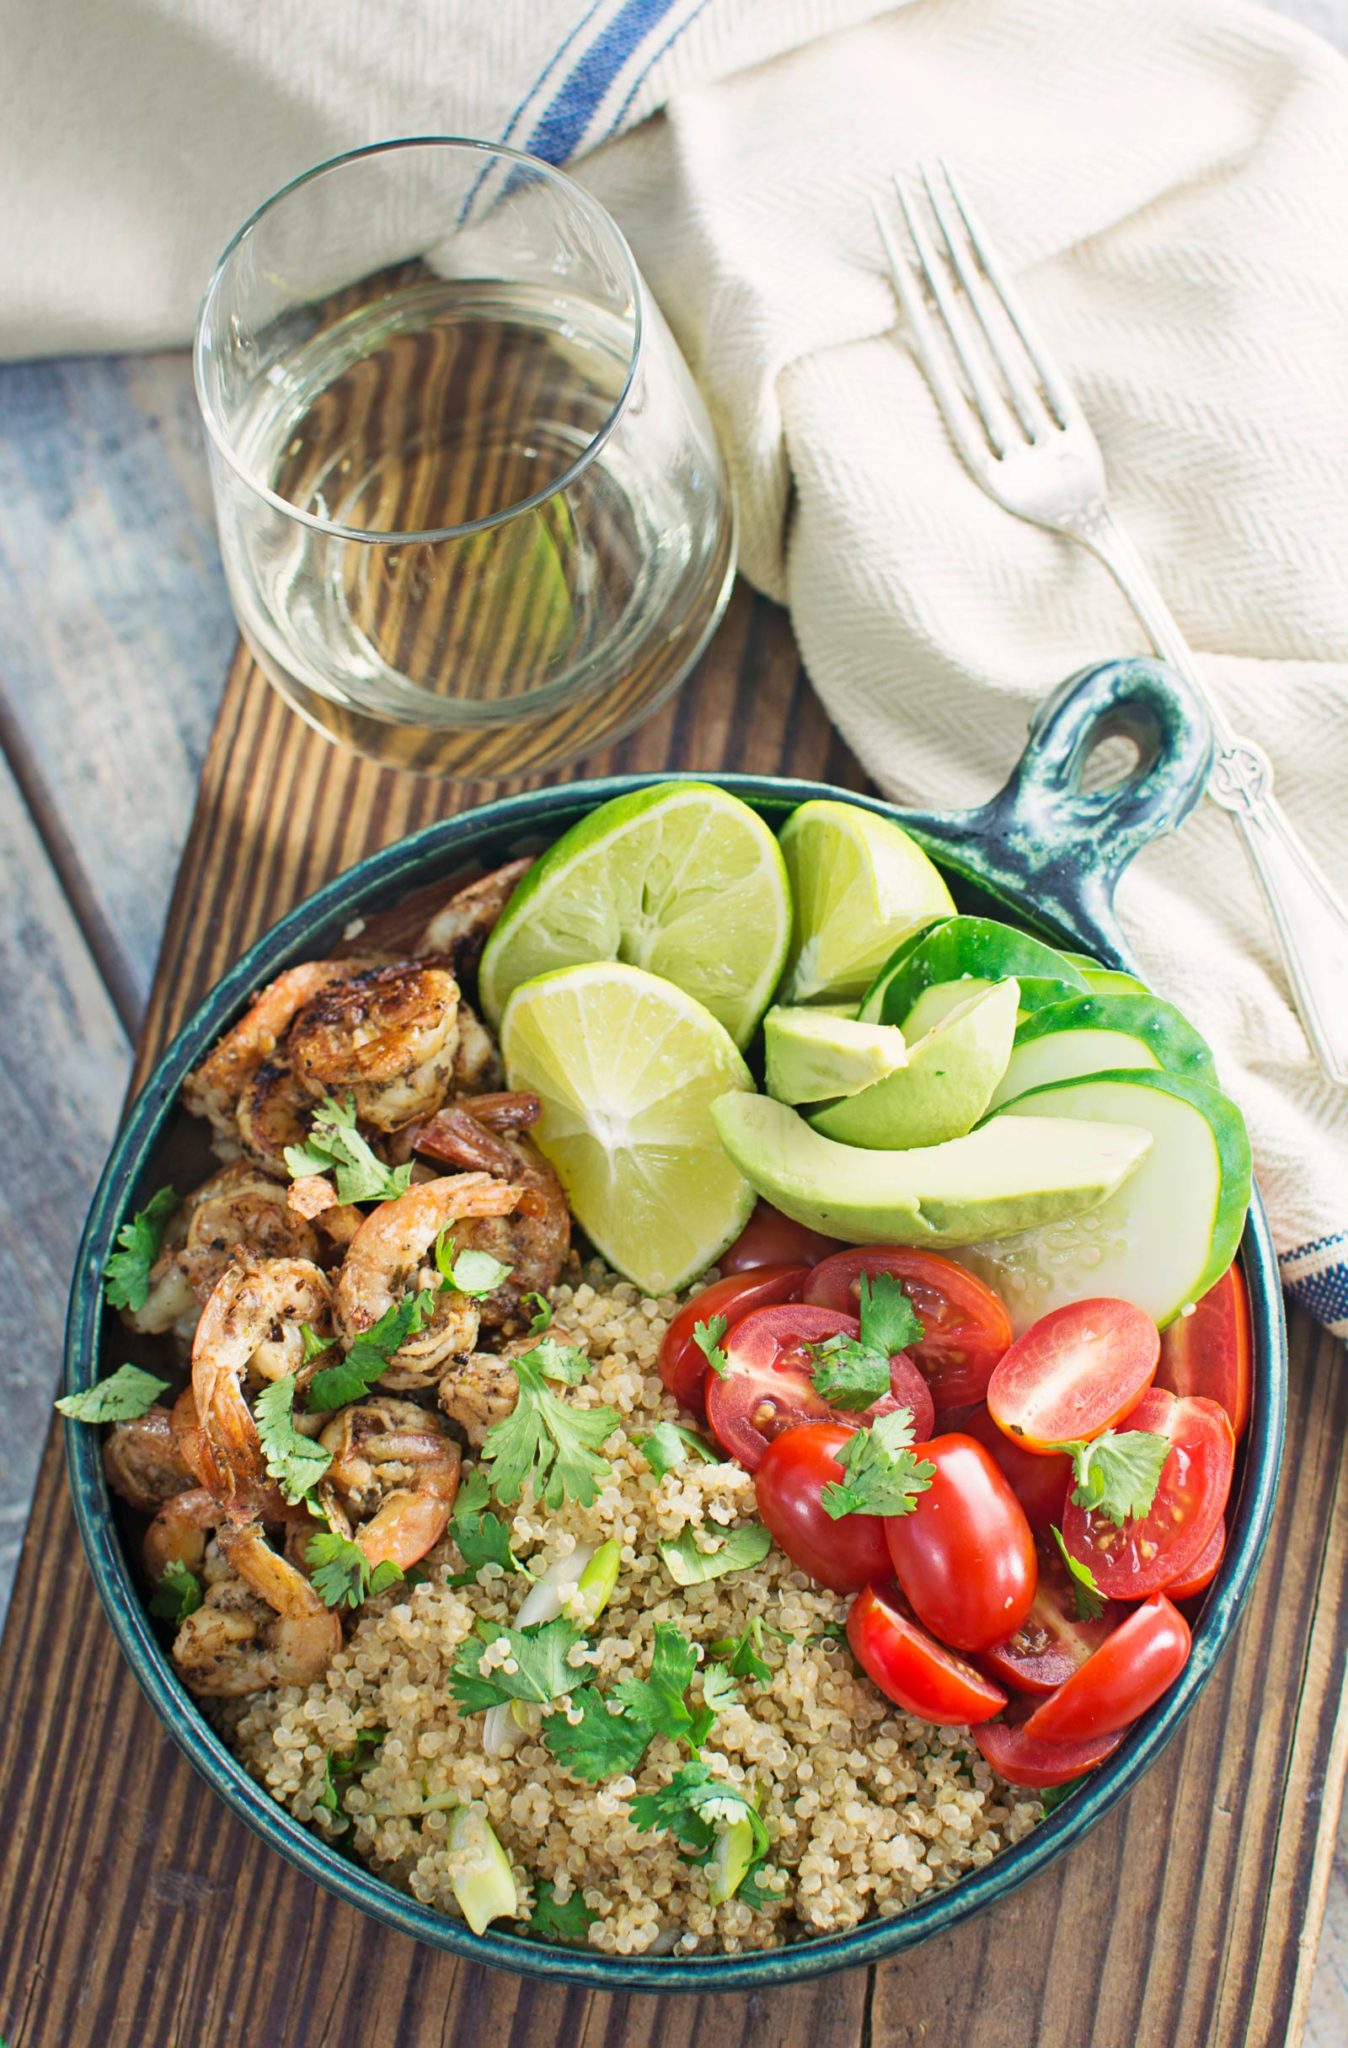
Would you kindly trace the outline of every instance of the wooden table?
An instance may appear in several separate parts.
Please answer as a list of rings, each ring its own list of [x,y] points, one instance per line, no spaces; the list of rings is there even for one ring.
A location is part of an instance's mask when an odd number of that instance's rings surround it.
[[[0,1665],[6,1768],[0,1802],[0,2030],[10,2047],[188,2048],[499,2042],[636,2048],[642,2042],[835,2048],[924,2043],[929,2048],[1178,2048],[1178,2044],[1276,2044],[1297,2033],[1307,1997],[1344,1766],[1339,1697],[1348,1627],[1348,1494],[1342,1462],[1348,1415],[1342,1351],[1300,1315],[1293,1319],[1292,1482],[1283,1488],[1269,1559],[1236,1642],[1183,1733],[1131,1800],[1069,1858],[973,1923],[892,1964],[776,1994],[658,2000],[537,1988],[431,1953],[360,1918],[266,1852],[196,1779],[143,1703],[93,1600],[68,1506],[57,1442],[48,1442]],[[367,850],[483,794],[392,777],[334,751],[294,720],[241,656],[226,687],[177,884],[138,1057],[139,1073],[202,990],[283,908]],[[863,781],[810,693],[782,613],[742,589],[692,684],[635,737],[572,772],[723,765]]]

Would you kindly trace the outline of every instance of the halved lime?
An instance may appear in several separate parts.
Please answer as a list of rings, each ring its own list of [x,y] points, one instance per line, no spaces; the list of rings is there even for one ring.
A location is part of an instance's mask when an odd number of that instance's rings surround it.
[[[531,1135],[560,1176],[577,1219],[602,1256],[649,1294],[681,1287],[708,1266],[742,1230],[753,1206],[754,1193],[720,1146],[709,1105],[725,1093],[754,1089],[749,1072],[727,1031],[704,1007],[671,982],[628,964],[606,961],[552,971],[515,989],[501,1023],[501,1044],[510,1087],[537,1093],[543,1112]]]
[[[791,906],[783,858],[770,828],[741,800],[707,783],[680,782],[657,785],[614,799],[571,828],[524,876],[490,938],[481,962],[479,988],[488,1017],[499,1022],[510,994],[524,982],[562,967],[597,961],[622,961],[666,978],[705,1006],[741,1047],[749,1041],[779,977],[791,930]]]
[[[863,808],[829,799],[804,803],[791,816],[779,837],[795,904],[795,929],[779,1002],[794,1004],[846,997],[860,999],[906,933],[954,910],[954,903],[937,869],[915,841],[898,825]]]

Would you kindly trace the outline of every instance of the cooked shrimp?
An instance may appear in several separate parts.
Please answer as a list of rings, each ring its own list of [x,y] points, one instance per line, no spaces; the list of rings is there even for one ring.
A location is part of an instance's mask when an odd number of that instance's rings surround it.
[[[350,1243],[365,1218],[365,1212],[355,1204],[339,1202],[332,1182],[322,1175],[304,1175],[292,1182],[287,1194],[288,1207],[297,1217],[314,1221],[331,1243],[344,1247]]]
[[[211,1584],[202,1605],[182,1623],[171,1650],[174,1663],[190,1690],[205,1697],[237,1697],[283,1685],[308,1685],[320,1676],[342,1644],[341,1625],[336,1612],[328,1609],[303,1572],[268,1544],[259,1522],[223,1523],[218,1534],[219,1548],[233,1575]]]
[[[180,1564],[199,1577],[204,1573],[209,1537],[233,1517],[231,1508],[207,1488],[190,1486],[163,1504],[144,1534],[141,1557],[149,1577],[160,1579],[171,1564]],[[304,1506],[292,1507],[270,1481],[250,1499],[250,1516],[272,1526],[298,1524],[308,1536],[316,1525]]]
[[[256,995],[249,1009],[182,1084],[182,1100],[190,1113],[207,1118],[221,1136],[235,1137],[237,1103],[260,1065],[271,1056],[298,1011],[330,983],[359,974],[364,963],[357,960],[307,962],[288,969]]]
[[[437,1390],[438,1404],[445,1414],[463,1429],[471,1447],[479,1449],[489,1429],[515,1410],[520,1385],[511,1360],[539,1342],[537,1336],[528,1333],[504,1343],[499,1353],[476,1351],[460,1366],[453,1367],[441,1378]],[[547,1332],[559,1345],[583,1348],[582,1342],[557,1325]]]
[[[475,971],[484,945],[515,887],[533,862],[526,857],[507,863],[455,892],[441,909],[433,915],[425,926],[417,952],[427,955],[448,955],[460,982]]]
[[[453,1064],[450,1089],[454,1095],[499,1088],[504,1078],[504,1070],[495,1042],[469,1004],[461,999],[459,1006],[459,1037]]]
[[[296,1016],[287,1040],[288,1056],[298,1077],[314,1096],[352,1094],[361,1120],[386,1131],[436,1108],[450,1088],[459,1032],[459,989],[454,977],[443,968],[405,962],[371,970],[325,988]]]
[[[325,1275],[308,1260],[262,1260],[238,1251],[205,1305],[193,1344],[192,1386],[201,1433],[201,1477],[219,1497],[237,1502],[265,1480],[265,1468],[257,1428],[243,1390],[244,1374],[252,1367],[275,1379],[298,1364],[302,1348],[300,1325],[307,1322],[322,1334],[330,1312],[330,1291]]]
[[[153,1514],[172,1498],[193,1487],[195,1475],[176,1444],[170,1409],[154,1405],[142,1417],[114,1424],[103,1442],[104,1470],[111,1487],[138,1511]]]
[[[487,1130],[461,1103],[447,1106],[423,1127],[415,1142],[418,1151],[449,1163],[490,1172],[520,1190],[514,1214],[473,1221],[454,1233],[457,1247],[484,1250],[512,1269],[508,1279],[479,1305],[483,1328],[506,1328],[519,1322],[519,1303],[524,1293],[547,1293],[559,1277],[570,1247],[570,1209],[558,1178],[527,1137],[502,1129]],[[494,1106],[506,1098],[495,1097]]]
[[[181,1264],[201,1303],[205,1302],[236,1248],[242,1247],[268,1258],[316,1261],[320,1247],[315,1232],[290,1208],[285,1187],[250,1163],[240,1159],[221,1168],[189,1198],[190,1214]]]
[[[237,1134],[247,1157],[278,1176],[285,1174],[285,1147],[305,1143],[314,1106],[313,1096],[285,1058],[279,1055],[261,1062],[240,1094],[236,1108]]]
[[[371,1568],[388,1559],[405,1571],[418,1562],[445,1533],[459,1481],[460,1452],[435,1415],[407,1401],[378,1396],[346,1406],[324,1429],[319,1441],[333,1456],[323,1484],[334,1491]]]
[[[461,1244],[467,1219],[504,1216],[516,1205],[521,1191],[480,1174],[462,1174],[415,1184],[397,1199],[381,1204],[367,1216],[348,1249],[335,1286],[337,1330],[347,1348],[409,1293],[440,1285],[432,1254],[436,1238],[447,1228]],[[395,1392],[434,1384],[451,1359],[465,1359],[475,1348],[479,1324],[477,1304],[472,1298],[450,1291],[437,1294],[434,1309],[422,1329],[398,1348],[379,1384]]]

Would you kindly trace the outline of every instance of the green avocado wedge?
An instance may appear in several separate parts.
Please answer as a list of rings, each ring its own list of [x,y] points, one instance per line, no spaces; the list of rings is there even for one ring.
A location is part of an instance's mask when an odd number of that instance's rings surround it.
[[[1020,1024],[1007,1067],[990,1101],[994,1110],[1031,1089],[1057,1082],[1128,1068],[1159,1068],[1216,1085],[1212,1050],[1174,1006],[1147,994],[1088,995],[1036,1010]]]
[[[1018,983],[1009,979],[991,984],[948,1013],[931,1031],[908,1048],[906,1064],[865,1088],[808,1116],[814,1130],[836,1140],[873,1150],[932,1147],[967,1134],[987,1109],[1011,1055],[1019,1001]]]
[[[1152,1144],[1145,1129],[1063,1117],[1036,1124],[1009,1116],[994,1117],[970,1134],[941,1145],[906,1151],[863,1151],[822,1136],[794,1111],[762,1095],[727,1093],[712,1103],[712,1118],[727,1154],[758,1193],[796,1221],[848,1243],[956,1246],[1061,1222],[1105,1203],[1143,1165]]]
[[[1104,1296],[1131,1300],[1163,1327],[1204,1294],[1228,1267],[1239,1245],[1251,1196],[1251,1152],[1243,1117],[1234,1102],[1203,1081],[1155,1069],[1136,1069],[1058,1082],[1024,1094],[989,1116],[975,1136],[1005,1121],[1022,1131],[1038,1117],[1056,1130],[1063,1117],[1111,1130],[1122,1124],[1150,1132],[1152,1142],[1140,1170],[1101,1203],[1048,1231],[971,1248],[963,1260],[1007,1302],[1017,1334],[1054,1308],[1085,1298]]]
[[[1021,1007],[1026,1011],[1087,991],[1081,972],[1048,945],[995,920],[957,915],[930,929],[902,959],[886,968],[877,1021],[898,1024],[911,1043],[920,1033],[904,1024],[926,989],[975,977],[986,983],[1014,976],[1021,984]],[[874,987],[863,1002],[863,1011],[871,1009]]]
[[[867,1090],[907,1062],[904,1038],[895,1027],[869,1024],[811,1007],[773,1007],[766,1013],[763,1025],[766,1090],[772,1097],[787,1104],[814,1103]]]

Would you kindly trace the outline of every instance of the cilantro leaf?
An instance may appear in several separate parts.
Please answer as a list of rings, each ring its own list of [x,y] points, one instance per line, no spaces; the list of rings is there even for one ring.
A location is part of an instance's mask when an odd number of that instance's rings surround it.
[[[912,1511],[918,1495],[930,1486],[936,1468],[929,1462],[916,1460],[912,1454],[913,1432],[911,1412],[905,1407],[880,1417],[870,1428],[854,1432],[835,1454],[846,1475],[843,1483],[828,1481],[821,1490],[821,1504],[833,1520],[854,1513],[904,1515]]]
[[[788,1633],[765,1624],[760,1616],[754,1615],[740,1637],[718,1640],[709,1645],[712,1658],[726,1660],[726,1667],[732,1677],[751,1678],[761,1684],[770,1684],[774,1673],[764,1658],[764,1628],[783,1641],[793,1640]]]
[[[901,1282],[889,1273],[881,1272],[872,1276],[863,1272],[859,1284],[860,1340],[867,1348],[888,1358],[921,1340],[925,1328]]]
[[[835,1408],[846,1411],[867,1409],[891,1390],[891,1369],[888,1355],[872,1351],[857,1339],[839,1333],[811,1347],[811,1377],[816,1390]]]
[[[586,1944],[589,1930],[599,1916],[586,1905],[580,1891],[574,1889],[564,1902],[557,1900],[555,1885],[544,1879],[537,1886],[533,1911],[527,1924],[530,1932],[549,1943]]]
[[[571,1499],[583,1506],[591,1506],[611,1468],[598,1449],[621,1421],[617,1411],[607,1406],[584,1408],[566,1402],[547,1385],[549,1379],[577,1383],[587,1370],[582,1354],[560,1346],[545,1335],[533,1348],[512,1360],[519,1386],[515,1408],[487,1431],[481,1450],[481,1460],[491,1464],[491,1485],[498,1499],[507,1504],[517,1500],[527,1484],[535,1500],[555,1510]]]
[[[308,1323],[301,1323],[302,1356],[301,1365],[306,1366],[319,1356],[332,1349],[337,1341],[335,1337],[320,1337]]]
[[[286,1375],[269,1383],[258,1396],[254,1412],[268,1474],[279,1483],[287,1500],[295,1504],[309,1494],[330,1466],[332,1454],[297,1430],[292,1416],[296,1385],[293,1375]]]
[[[714,1777],[709,1766],[699,1759],[682,1765],[668,1784],[654,1791],[635,1795],[628,1801],[632,1822],[641,1831],[672,1831],[682,1844],[696,1850],[710,1850],[714,1844],[717,1827],[745,1817],[749,1820],[756,1850],[762,1855],[771,1847],[767,1829],[752,1802],[735,1786]]]
[[[696,1750],[706,1738],[719,1711],[735,1699],[734,1684],[722,1667],[712,1666],[704,1674],[703,1705],[694,1710],[685,1697],[697,1668],[697,1651],[673,1623],[656,1623],[649,1674],[645,1678],[625,1677],[607,1699],[591,1684],[573,1695],[573,1709],[580,1710],[580,1720],[574,1723],[564,1714],[551,1715],[541,1724],[544,1738],[557,1760],[574,1775],[590,1782],[636,1769],[651,1740],[660,1735],[687,1742]]]
[[[435,1261],[441,1276],[441,1292],[452,1291],[475,1297],[489,1295],[508,1278],[512,1269],[486,1252],[470,1248],[456,1256],[453,1243],[447,1231],[442,1231],[437,1238],[434,1250]]]
[[[1171,1450],[1169,1438],[1142,1430],[1108,1431],[1090,1441],[1055,1444],[1051,1448],[1071,1456],[1076,1483],[1071,1497],[1074,1504],[1100,1514],[1121,1528],[1129,1518],[1142,1518],[1151,1510],[1163,1468]]]
[[[1089,1565],[1076,1558],[1068,1549],[1060,1529],[1053,1525],[1050,1531],[1071,1577],[1076,1614],[1078,1619],[1098,1619],[1103,1614],[1106,1603]]]
[[[1072,1780],[1065,1783],[1045,1788],[1041,1794],[1043,1812],[1045,1816],[1050,1814],[1077,1790],[1078,1780]]]
[[[720,1377],[724,1377],[728,1369],[728,1359],[720,1344],[728,1328],[727,1318],[719,1313],[706,1321],[698,1320],[695,1324],[693,1335],[696,1344],[703,1353],[710,1368]]]
[[[71,1419],[92,1423],[139,1419],[153,1406],[158,1396],[167,1389],[168,1383],[131,1364],[124,1364],[109,1376],[87,1389],[59,1398],[55,1404],[58,1411]]]
[[[581,1719],[573,1723],[565,1713],[553,1713],[542,1720],[542,1737],[559,1765],[572,1775],[590,1784],[635,1770],[651,1741],[650,1732],[639,1720],[631,1719],[593,1685],[584,1685],[572,1694],[573,1711],[578,1711]]]
[[[693,1528],[685,1528],[676,1540],[658,1543],[658,1549],[670,1575],[678,1585],[690,1586],[750,1567],[762,1561],[771,1547],[771,1538],[767,1530],[758,1523],[728,1529],[713,1551],[705,1551],[698,1545]]]
[[[581,1675],[567,1662],[568,1653],[582,1637],[580,1631],[563,1615],[550,1621],[517,1629],[483,1620],[457,1647],[449,1684],[461,1712],[475,1713],[515,1698],[540,1705],[582,1687]],[[497,1664],[486,1674],[479,1669],[486,1648],[505,1640],[514,1671]]]
[[[688,1463],[690,1457],[698,1461],[712,1463],[723,1463],[722,1453],[711,1446],[696,1432],[678,1423],[663,1421],[649,1434],[635,1440],[657,1478]]]
[[[334,1172],[337,1197],[342,1204],[392,1200],[406,1192],[411,1182],[412,1162],[392,1169],[379,1159],[358,1130],[355,1097],[349,1092],[341,1105],[331,1097],[324,1098],[317,1111],[306,1143],[285,1147],[285,1166],[293,1179]]]
[[[330,1750],[326,1752],[322,1787],[317,1798],[317,1804],[336,1815],[344,1815],[337,1781],[367,1769],[388,1734],[388,1729],[379,1725],[356,1731],[354,1751],[348,1756]],[[343,1816],[342,1827],[350,1826]]]
[[[312,1410],[332,1410],[363,1398],[379,1380],[404,1342],[421,1331],[434,1308],[436,1294],[428,1289],[406,1297],[386,1310],[368,1330],[358,1334],[342,1361],[316,1373],[307,1388],[306,1405]]]
[[[314,1535],[308,1540],[305,1553],[308,1563],[313,1567],[312,1582],[326,1606],[356,1608],[367,1598],[379,1593],[403,1578],[402,1568],[387,1558],[372,1568],[359,1544],[336,1531],[328,1530]]]
[[[553,1320],[553,1310],[543,1293],[532,1291],[522,1295],[522,1302],[538,1304],[529,1326],[529,1334],[534,1335],[542,1334],[550,1327]]]
[[[167,1223],[179,1204],[174,1187],[166,1186],[158,1190],[146,1205],[118,1230],[117,1243],[120,1248],[109,1255],[104,1274],[105,1295],[110,1306],[138,1311],[143,1308],[148,1297],[151,1269],[159,1254]]]
[[[450,1532],[464,1562],[465,1570],[447,1581],[452,1586],[474,1582],[483,1566],[489,1563],[498,1564],[505,1573],[519,1573],[529,1579],[534,1576],[516,1556],[511,1546],[509,1524],[489,1509],[490,1485],[486,1473],[480,1465],[474,1467],[458,1490]]]
[[[764,1911],[783,1905],[787,1890],[784,1884],[780,1889],[766,1888],[761,1881],[761,1875],[767,1866],[767,1856],[758,1856],[751,1865],[735,1892],[735,1897],[745,1902],[753,1911]]]
[[[705,1666],[702,1676],[702,1690],[704,1706],[715,1717],[739,1702],[739,1689],[734,1677],[723,1663],[713,1662]]]
[[[151,1613],[179,1625],[202,1604],[202,1591],[200,1582],[196,1575],[178,1559],[172,1559],[160,1576],[150,1596],[149,1605]]]

